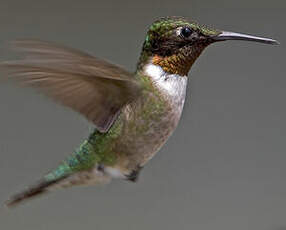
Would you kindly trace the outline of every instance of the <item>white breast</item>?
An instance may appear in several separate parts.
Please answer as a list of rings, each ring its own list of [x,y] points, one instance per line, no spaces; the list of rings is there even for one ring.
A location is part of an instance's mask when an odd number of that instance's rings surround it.
[[[151,77],[159,89],[163,91],[170,101],[172,103],[178,104],[179,106],[180,113],[182,111],[185,99],[186,94],[187,80],[187,76],[182,76],[175,74],[169,74],[164,71],[160,66],[156,65],[150,63],[150,64],[146,65],[144,70],[145,74],[146,74]]]

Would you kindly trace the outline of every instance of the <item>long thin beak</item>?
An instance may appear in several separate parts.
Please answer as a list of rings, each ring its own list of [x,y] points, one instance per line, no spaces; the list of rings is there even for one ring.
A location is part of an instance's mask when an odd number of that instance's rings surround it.
[[[281,44],[277,41],[272,39],[260,37],[244,34],[232,32],[222,31],[223,32],[213,38],[215,42],[216,41],[234,40],[238,40],[251,41],[258,42],[268,44],[276,45]]]

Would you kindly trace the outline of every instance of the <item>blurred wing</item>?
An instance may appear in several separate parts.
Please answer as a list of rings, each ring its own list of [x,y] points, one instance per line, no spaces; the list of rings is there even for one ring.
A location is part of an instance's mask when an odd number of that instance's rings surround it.
[[[48,42],[33,40],[20,40],[12,43],[17,51],[21,51],[27,54],[25,59],[16,61],[9,61],[0,63],[1,67],[6,69],[13,75],[14,79],[18,80],[26,85],[42,89],[45,93],[64,105],[69,107],[83,114],[88,120],[92,121],[101,132],[106,132],[117,117],[122,107],[136,98],[140,95],[141,88],[134,75],[117,66],[92,56],[80,51]]]

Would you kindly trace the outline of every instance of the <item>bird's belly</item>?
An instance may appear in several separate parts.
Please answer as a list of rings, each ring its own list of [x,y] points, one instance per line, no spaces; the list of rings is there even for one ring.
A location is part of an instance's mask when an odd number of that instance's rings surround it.
[[[117,145],[115,149],[118,153],[120,166],[128,170],[144,166],[159,150],[167,140],[176,128],[180,118],[184,102],[184,98],[176,104],[171,104],[167,101],[161,102],[163,104],[153,104],[143,105],[139,110],[137,105],[136,110],[128,111],[131,108],[126,108],[127,111],[124,111],[124,126]]]
[[[142,125],[139,126],[134,134],[136,137],[135,141],[130,140],[128,146],[128,151],[133,157],[142,167],[145,163],[153,157],[156,152],[160,149],[170,136],[175,129],[178,123],[180,116],[176,113],[168,113],[163,116],[157,120],[153,120],[148,122],[141,121]]]
[[[110,177],[115,178],[128,178],[133,172],[137,173],[139,169],[143,167],[159,150],[167,140],[175,129],[178,123],[181,114],[177,112],[169,112],[163,117],[159,119],[152,120],[146,121],[140,116],[136,118],[136,122],[139,122],[139,124],[135,126],[128,122],[124,125],[122,135],[118,137],[116,145],[114,145],[113,151],[116,155],[116,162],[114,165],[105,167],[105,171]]]

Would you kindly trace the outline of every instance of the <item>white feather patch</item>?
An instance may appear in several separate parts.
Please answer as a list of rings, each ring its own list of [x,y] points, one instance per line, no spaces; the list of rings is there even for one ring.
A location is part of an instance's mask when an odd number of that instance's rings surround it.
[[[108,175],[113,178],[124,179],[126,178],[126,176],[122,174],[122,173],[119,169],[112,167],[105,167],[104,170],[104,172]]]
[[[187,76],[182,76],[175,74],[170,74],[165,72],[160,66],[150,63],[145,66],[144,71],[146,75],[150,76],[156,85],[167,94],[169,95],[169,98],[175,102],[180,102],[184,103],[185,96],[186,92],[187,80]]]

